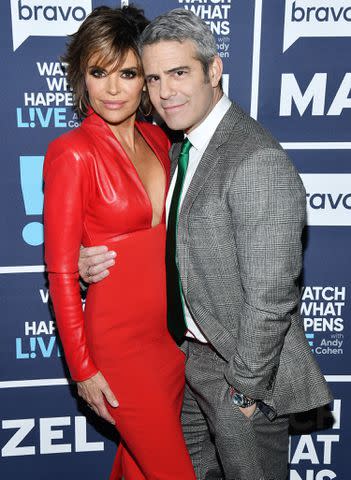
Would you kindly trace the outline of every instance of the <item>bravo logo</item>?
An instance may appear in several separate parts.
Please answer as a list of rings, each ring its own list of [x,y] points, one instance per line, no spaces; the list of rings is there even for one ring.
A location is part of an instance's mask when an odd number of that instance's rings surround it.
[[[286,0],[285,7],[284,38],[283,53],[301,37],[351,37],[351,0]]]
[[[84,19],[88,16],[92,9],[92,0],[11,0],[12,36],[13,34],[13,52],[30,36],[65,36],[73,33],[77,30]]]
[[[306,190],[307,206],[307,221],[308,225],[317,226],[351,226],[351,174],[301,174],[301,178],[304,184]]]

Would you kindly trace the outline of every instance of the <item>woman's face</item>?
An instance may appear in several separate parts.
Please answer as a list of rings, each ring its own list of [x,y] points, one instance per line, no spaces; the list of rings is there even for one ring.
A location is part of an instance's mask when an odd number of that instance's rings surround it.
[[[105,68],[95,65],[99,55],[93,55],[88,64],[85,76],[86,87],[89,95],[89,102],[94,111],[104,120],[107,122],[112,129],[134,120],[136,112],[140,103],[142,89],[144,85],[144,81],[143,77],[140,73],[140,69],[134,52],[130,50],[123,61],[116,70],[114,65]]]

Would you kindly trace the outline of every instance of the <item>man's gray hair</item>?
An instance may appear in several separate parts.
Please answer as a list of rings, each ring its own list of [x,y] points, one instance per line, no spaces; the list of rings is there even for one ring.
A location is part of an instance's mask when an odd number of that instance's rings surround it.
[[[199,17],[189,10],[178,8],[170,11],[157,17],[144,29],[139,39],[139,50],[141,54],[144,46],[154,44],[163,41],[176,41],[183,42],[188,40],[192,41],[196,48],[196,58],[201,62],[205,75],[208,75],[209,66],[218,52],[215,38],[210,29]]]

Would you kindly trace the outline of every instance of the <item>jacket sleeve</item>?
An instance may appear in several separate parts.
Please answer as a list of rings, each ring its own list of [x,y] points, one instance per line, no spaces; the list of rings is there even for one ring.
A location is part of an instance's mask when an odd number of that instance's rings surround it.
[[[89,176],[83,160],[77,153],[68,146],[59,141],[55,141],[49,147],[44,164],[44,225],[45,247],[45,260],[49,277],[49,288],[54,308],[57,325],[71,376],[76,381],[86,380],[98,372],[89,354],[84,328],[84,322],[79,284],[78,261],[84,218],[84,213],[89,192]]]
[[[280,360],[280,355],[291,320],[291,313],[297,309],[299,304],[299,290],[298,281],[302,265],[302,253],[301,236],[305,221],[305,191],[299,175],[283,151],[273,148],[267,148],[255,153],[241,164],[233,177],[230,193],[230,205],[235,233],[240,274],[244,298],[244,306],[239,319],[238,335],[235,350],[229,361],[225,375],[229,383],[239,391],[253,398],[269,402],[273,395],[274,383]]]

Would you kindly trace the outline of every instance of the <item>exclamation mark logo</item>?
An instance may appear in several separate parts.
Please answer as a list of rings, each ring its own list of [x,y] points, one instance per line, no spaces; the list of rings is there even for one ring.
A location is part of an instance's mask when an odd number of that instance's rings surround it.
[[[29,108],[29,110],[30,120],[31,120],[29,124],[31,128],[34,128],[36,125],[34,119],[35,121],[35,112],[34,108]]]
[[[20,176],[23,199],[26,215],[42,215],[43,207],[43,186],[42,173],[44,157],[42,156],[20,156]],[[30,245],[35,246],[41,245],[44,241],[43,236],[43,223],[35,221],[25,225],[22,231],[22,236],[25,242]]]
[[[308,340],[308,342],[311,348],[311,350],[314,354],[314,337],[315,337],[314,333],[305,333],[305,335]]]
[[[35,354],[36,346],[36,338],[31,337],[29,340],[30,340],[30,350],[31,348],[30,358],[32,358],[32,359],[36,358],[36,352]]]

